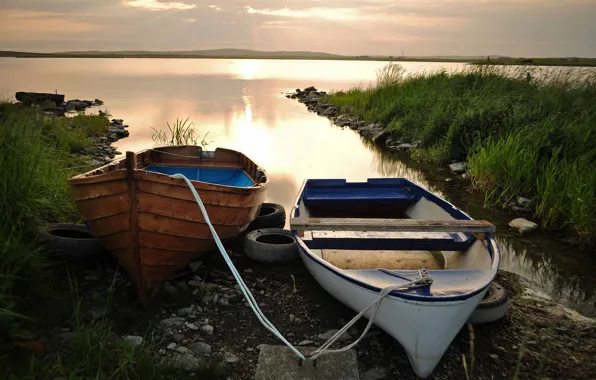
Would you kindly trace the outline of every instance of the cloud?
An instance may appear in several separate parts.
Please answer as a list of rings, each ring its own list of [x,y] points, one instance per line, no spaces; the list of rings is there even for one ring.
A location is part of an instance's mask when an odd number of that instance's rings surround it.
[[[16,36],[21,39],[26,40],[50,40],[58,35],[81,34],[100,31],[106,28],[104,25],[100,25],[89,22],[85,22],[86,15],[82,14],[77,15],[79,20],[73,20],[69,18],[70,15],[54,12],[46,12],[23,10],[2,9],[0,12],[0,41],[10,40]]]
[[[161,2],[157,0],[125,0],[124,4],[128,6],[135,7],[145,8],[156,11],[161,10],[169,10],[173,9],[182,10],[187,10],[195,8],[197,4],[189,4],[178,2]]]
[[[222,11],[222,8],[216,5],[209,5],[208,7],[212,9],[217,12],[218,12]]]

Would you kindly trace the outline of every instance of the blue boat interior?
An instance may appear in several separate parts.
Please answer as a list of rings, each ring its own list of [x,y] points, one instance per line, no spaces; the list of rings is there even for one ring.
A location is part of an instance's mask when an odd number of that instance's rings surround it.
[[[152,166],[146,168],[147,171],[171,175],[179,173],[182,174],[191,180],[227,186],[240,187],[250,187],[254,185],[254,181],[241,169],[217,168],[178,167],[166,166]]]
[[[352,217],[365,218],[402,217],[405,210],[414,204],[420,199],[420,195],[416,195],[408,184],[400,179],[370,179],[366,182],[346,182],[345,180],[326,179],[322,180],[308,180],[301,199],[313,217]]]

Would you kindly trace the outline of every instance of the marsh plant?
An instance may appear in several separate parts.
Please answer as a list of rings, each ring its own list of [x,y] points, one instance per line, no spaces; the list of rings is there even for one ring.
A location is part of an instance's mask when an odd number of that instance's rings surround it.
[[[201,137],[195,129],[192,122],[190,122],[188,117],[184,120],[177,118],[174,124],[166,123],[169,130],[159,130],[152,128],[154,131],[152,138],[156,145],[197,145],[206,146],[210,143],[206,139],[209,132]]]
[[[378,72],[376,86],[368,88],[355,88],[330,94],[327,101],[369,122],[379,122],[388,127],[394,138],[418,143],[412,154],[415,159],[438,162],[467,161],[474,185],[486,191],[487,203],[506,205],[517,196],[535,198],[537,215],[545,227],[568,227],[586,241],[596,242],[596,172],[592,169],[596,163],[596,73],[592,70],[494,66],[468,66],[462,70],[451,72],[444,70],[407,75],[399,65],[391,64]]]

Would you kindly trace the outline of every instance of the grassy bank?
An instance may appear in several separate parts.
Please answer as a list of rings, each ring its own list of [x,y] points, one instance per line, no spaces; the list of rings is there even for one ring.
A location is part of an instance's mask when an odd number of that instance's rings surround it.
[[[344,111],[357,115],[367,121],[384,123],[395,136],[407,141],[420,143],[412,154],[418,159],[445,163],[455,160],[467,160],[474,184],[486,191],[486,201],[505,205],[517,196],[536,197],[536,214],[541,218],[543,226],[556,228],[567,227],[572,230],[584,241],[594,242],[596,238],[596,175],[592,168],[596,162],[596,75],[577,71],[513,69],[485,66],[471,67],[459,73],[435,72],[405,77],[399,65],[389,65],[378,73],[377,85],[373,88],[359,88],[332,93],[326,101],[343,107]]]
[[[578,58],[495,58],[471,61],[472,63],[482,65],[521,65],[544,66],[571,66],[596,67],[596,58],[582,58],[576,57]]]
[[[0,103],[0,214],[2,218],[0,225],[0,378],[39,379],[69,378],[122,379],[178,379],[189,378],[172,364],[164,363],[155,356],[149,344],[135,346],[121,339],[122,331],[117,334],[118,322],[104,318],[94,322],[83,312],[87,299],[78,287],[74,268],[66,263],[50,262],[40,242],[40,232],[51,222],[78,222],[79,215],[69,193],[67,179],[75,173],[90,169],[89,158],[75,154],[92,144],[90,138],[105,133],[109,124],[108,115],[79,115],[68,118],[57,118],[45,115],[37,109],[11,104]],[[204,371],[197,370],[197,378],[217,379],[222,374],[205,363]]]

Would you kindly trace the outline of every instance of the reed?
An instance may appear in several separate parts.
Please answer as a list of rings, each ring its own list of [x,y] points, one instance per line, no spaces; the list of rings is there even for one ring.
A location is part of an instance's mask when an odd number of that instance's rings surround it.
[[[152,138],[156,145],[196,145],[207,146],[208,144],[207,138],[208,132],[201,137],[197,133],[191,121],[190,123],[188,117],[184,120],[177,118],[174,124],[166,123],[169,130],[159,130],[152,128],[154,131]]]
[[[586,242],[595,242],[596,229],[590,221],[596,216],[596,175],[590,169],[596,162],[596,72],[592,70],[539,68],[523,67],[470,66],[456,72],[438,71],[407,75],[398,65],[390,64],[378,72],[376,87],[358,88],[331,93],[326,101],[342,107],[343,111],[357,115],[369,122],[380,122],[387,126],[394,136],[405,141],[418,142],[418,148],[413,150],[413,157],[419,160],[445,163],[464,160],[468,162],[474,184],[485,191],[487,203],[504,205],[517,196],[535,197],[537,202],[536,214],[542,219],[545,226],[555,228],[568,227]]]

